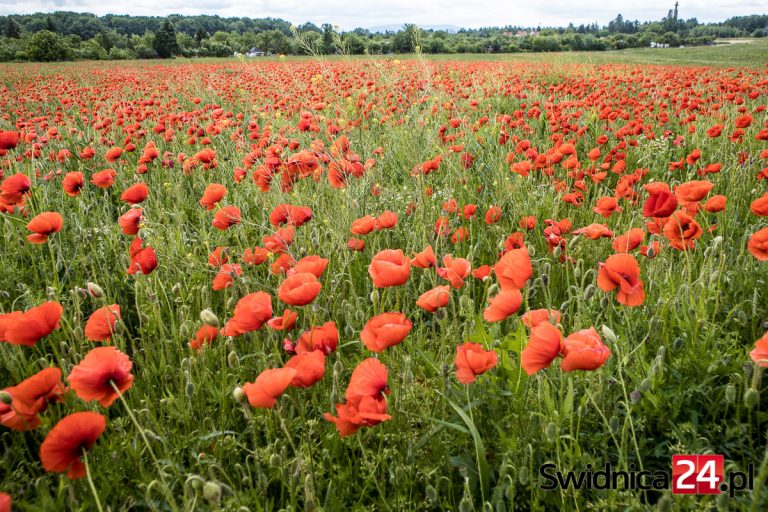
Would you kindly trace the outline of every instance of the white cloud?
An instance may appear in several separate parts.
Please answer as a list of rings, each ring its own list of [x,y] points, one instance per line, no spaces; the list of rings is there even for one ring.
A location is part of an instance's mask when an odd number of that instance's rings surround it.
[[[644,21],[661,19],[673,5],[672,0],[659,0],[607,2],[603,0],[583,0],[576,2],[565,0],[549,0],[545,2],[535,2],[523,0],[481,0],[470,2],[463,0],[384,0],[373,2],[341,0],[190,0],[169,0],[159,3],[154,0],[135,0],[129,3],[91,0],[0,0],[0,10],[7,14],[13,14],[67,10],[103,15],[107,13],[161,16],[174,13],[183,14],[215,14],[227,17],[277,17],[299,24],[309,21],[317,24],[330,23],[348,29],[410,22],[425,25],[447,24],[470,28],[485,26],[518,25],[525,26],[564,26],[571,22],[576,24],[596,22],[603,25],[620,13],[627,19]],[[723,20],[734,15],[760,14],[768,12],[768,0],[702,0],[688,4],[684,2],[679,8],[680,16],[684,19],[695,17],[701,22]]]

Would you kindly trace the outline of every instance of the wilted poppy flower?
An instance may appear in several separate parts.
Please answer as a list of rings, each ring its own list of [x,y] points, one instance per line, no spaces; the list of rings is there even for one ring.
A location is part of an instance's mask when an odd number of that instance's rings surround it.
[[[297,373],[296,369],[288,367],[283,368],[269,369],[265,370],[259,374],[253,383],[248,383],[243,386],[243,390],[247,397],[249,403],[252,407],[261,408],[272,408],[275,404],[277,399],[290,385]]]
[[[199,204],[204,207],[208,211],[212,211],[220,201],[224,198],[227,193],[227,188],[223,185],[214,183],[208,185],[205,190],[202,198],[200,199]]]
[[[62,419],[47,435],[40,448],[40,458],[44,469],[49,472],[66,472],[69,479],[77,479],[86,475],[86,468],[81,459],[85,451],[90,450],[106,428],[106,418],[100,414],[92,412],[78,412],[69,415]]]
[[[137,204],[141,203],[146,200],[149,194],[149,187],[145,183],[141,182],[126,189],[121,195],[121,200],[130,204]]]
[[[318,327],[313,327],[303,333],[298,339],[294,349],[297,354],[318,350],[327,355],[333,352],[337,349],[339,338],[338,328],[332,320]]]
[[[498,322],[504,320],[519,310],[522,303],[522,295],[519,290],[512,288],[513,289],[503,290],[489,301],[489,305],[485,310],[482,317],[488,322]]]
[[[436,312],[439,308],[444,307],[448,304],[450,297],[450,286],[447,285],[443,286],[438,286],[423,293],[419,298],[415,304],[429,312]]]
[[[64,309],[58,302],[50,301],[44,303],[39,306],[31,308],[25,312],[14,312],[0,316],[0,340],[14,345],[33,346],[41,339],[48,335],[54,330],[59,328],[59,323]]]
[[[108,341],[115,332],[115,326],[117,322],[121,317],[120,306],[116,304],[102,307],[93,312],[86,323],[84,333],[87,339],[93,341]]]
[[[390,287],[403,285],[409,279],[411,260],[405,256],[402,250],[396,250],[388,249],[381,251],[374,256],[367,270],[373,281],[373,285],[378,288]]]
[[[437,268],[436,273],[442,278],[448,281],[453,288],[460,288],[464,285],[464,280],[469,274],[471,270],[471,264],[468,260],[461,258],[454,258],[450,255],[446,255],[443,259],[444,267]]]
[[[762,337],[755,342],[755,346],[753,350],[749,354],[752,360],[759,365],[763,367],[768,367],[768,333],[765,333]]]
[[[124,214],[118,218],[118,223],[123,233],[129,236],[135,236],[138,234],[143,217],[142,209],[138,208],[131,208]]]
[[[209,345],[218,337],[219,331],[217,327],[211,325],[203,324],[196,334],[194,339],[189,342],[189,347],[200,352],[205,345]]]
[[[257,330],[267,321],[272,317],[272,311],[271,296],[264,292],[254,292],[240,299],[235,307],[233,316],[219,332],[225,336],[238,336],[248,332]]]
[[[134,239],[129,248],[130,263],[127,272],[130,275],[140,273],[148,275],[156,269],[158,262],[156,254],[154,250],[151,246],[143,247],[143,243],[142,239],[138,237]]]
[[[387,348],[401,343],[409,333],[413,325],[411,321],[403,314],[398,312],[389,312],[380,314],[370,319],[361,331],[360,338],[363,344],[370,350],[377,353],[381,352]]]
[[[306,272],[297,273],[286,278],[281,284],[278,289],[278,298],[284,303],[295,306],[303,306],[310,303],[316,298],[322,287],[322,285],[314,274]]]
[[[8,428],[19,431],[25,431],[37,428],[40,423],[39,414],[45,410],[49,402],[60,400],[65,391],[64,386],[61,381],[62,371],[57,368],[46,368],[26,379],[20,383],[2,390],[11,396],[11,404],[0,403],[0,424]]]
[[[521,353],[521,363],[522,367],[527,374],[531,375],[549,366],[554,359],[559,355],[562,338],[562,334],[558,328],[547,322],[542,322],[532,328],[528,343]]]
[[[523,289],[533,273],[530,257],[527,248],[520,248],[511,250],[504,254],[494,267],[494,272],[502,290],[513,289]]]
[[[108,346],[94,348],[84,357],[82,361],[73,368],[67,380],[78,397],[85,401],[97,401],[104,407],[109,407],[123,393],[132,387],[134,377],[131,373],[132,363],[128,356],[114,347]]]
[[[546,322],[555,325],[559,323],[561,316],[560,312],[556,310],[543,308],[543,309],[530,310],[523,314],[521,318],[524,325],[530,329],[531,329],[542,323]]]
[[[603,365],[610,356],[611,352],[603,343],[599,335],[593,326],[588,329],[584,329],[571,334],[562,341],[561,351],[564,358],[561,363],[561,369],[566,372],[577,370],[593,370]]]
[[[768,226],[752,234],[748,242],[748,250],[756,259],[763,261],[768,261]]]
[[[103,189],[109,188],[113,185],[116,175],[116,171],[113,169],[107,169],[94,173],[91,177],[90,182],[97,187]]]
[[[307,388],[313,385],[324,377],[325,367],[325,354],[320,350],[312,350],[314,351],[304,352],[293,356],[285,365],[286,368],[292,368],[296,370],[296,373],[290,384],[295,387]]]
[[[617,290],[617,302],[627,306],[638,306],[642,304],[645,297],[644,286],[640,276],[640,268],[637,261],[633,255],[622,253],[609,256],[605,263],[601,263],[598,270],[597,283],[601,290],[606,292]]]
[[[51,234],[61,231],[63,224],[63,218],[58,212],[44,212],[34,217],[27,225],[26,228],[34,233],[27,236],[27,240],[33,244],[41,244],[46,242]]]
[[[79,195],[81,191],[85,184],[84,177],[81,172],[70,172],[65,175],[62,182],[63,188],[65,193],[71,197],[75,197]]]
[[[214,214],[214,219],[212,222],[212,226],[220,230],[227,230],[230,226],[239,224],[241,220],[241,213],[238,207],[230,205],[222,208]]]
[[[456,375],[457,380],[463,384],[469,384],[476,381],[478,375],[482,374],[493,368],[497,365],[497,353],[493,350],[484,350],[481,344],[475,343],[467,342],[457,347],[455,362],[457,369]]]
[[[433,249],[431,245],[427,245],[424,250],[419,253],[414,253],[414,256],[411,261],[411,265],[421,268],[428,268],[432,267],[436,265],[436,257]]]

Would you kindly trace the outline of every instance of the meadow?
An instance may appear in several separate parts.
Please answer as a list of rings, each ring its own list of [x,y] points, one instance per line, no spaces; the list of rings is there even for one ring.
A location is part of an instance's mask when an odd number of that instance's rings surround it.
[[[0,510],[254,510],[764,510],[768,505],[768,408],[761,368],[768,365],[768,72],[763,41],[729,47],[475,58],[336,58],[0,65]],[[671,493],[672,455],[722,454],[725,474],[752,471],[752,489],[698,496]],[[563,472],[604,468],[670,474],[669,489],[547,489],[540,468],[547,463]]]

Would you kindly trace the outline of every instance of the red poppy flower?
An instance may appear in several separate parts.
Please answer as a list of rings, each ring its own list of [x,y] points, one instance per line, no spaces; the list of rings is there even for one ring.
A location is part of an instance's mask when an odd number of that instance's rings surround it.
[[[701,226],[688,214],[684,211],[678,209],[669,219],[664,225],[663,233],[669,242],[671,247],[680,250],[685,250],[692,249],[695,245],[695,240],[699,238],[703,232]]]
[[[286,278],[281,284],[278,289],[278,298],[284,303],[295,306],[303,306],[312,302],[320,292],[322,285],[314,274],[306,272],[297,273]]]
[[[27,240],[33,244],[41,244],[46,242],[51,234],[61,231],[63,224],[63,218],[58,212],[44,212],[34,217],[26,226],[28,230],[34,233],[27,236]]]
[[[110,163],[117,161],[121,156],[123,152],[123,148],[119,147],[113,147],[106,152],[105,156],[105,160]]]
[[[604,224],[593,223],[586,227],[575,230],[574,233],[576,235],[583,235],[593,240],[597,240],[604,237],[613,237],[613,232]]]
[[[45,410],[49,402],[60,401],[65,391],[64,386],[61,381],[62,371],[57,368],[46,368],[26,379],[17,385],[2,390],[11,396],[11,404],[0,403],[0,424],[8,428],[19,431],[33,430],[39,426],[40,420],[37,415]]]
[[[376,229],[377,223],[376,218],[370,215],[367,215],[354,221],[353,222],[350,228],[350,232],[355,235],[365,235],[370,233]]]
[[[615,252],[620,253],[625,253],[630,252],[642,244],[645,237],[645,230],[638,228],[631,228],[628,232],[613,239],[612,246]]]
[[[558,328],[547,322],[542,322],[532,328],[528,343],[521,353],[521,363],[522,367],[527,374],[531,375],[549,366],[554,359],[559,355],[562,335]]]
[[[293,226],[298,227],[312,219],[313,214],[312,209],[308,207],[296,206],[288,204],[278,204],[272,211],[270,215],[270,223],[276,227],[286,223]]]
[[[33,346],[41,339],[47,336],[54,330],[59,328],[59,323],[64,309],[58,302],[50,301],[44,303],[39,306],[31,308],[25,312],[14,312],[0,316],[0,340],[14,345]]]
[[[102,189],[106,189],[112,186],[114,182],[116,175],[116,171],[113,169],[107,169],[94,173],[91,177],[90,182],[97,187]]]
[[[402,250],[394,250],[389,249],[381,251],[374,256],[367,270],[373,281],[373,285],[378,288],[383,288],[396,286],[400,286],[406,283],[410,275],[410,259],[405,256]]]
[[[760,366],[768,368],[768,333],[765,333],[762,337],[755,342],[755,346],[753,350],[749,354],[752,360]]]
[[[290,384],[295,387],[306,388],[310,387],[323,378],[325,370],[325,354],[320,350],[315,350],[294,355],[285,365],[285,367],[295,369],[296,373]]]
[[[118,218],[118,223],[123,233],[129,236],[135,236],[138,234],[143,217],[143,212],[141,208],[131,208],[124,214]]]
[[[16,204],[21,202],[24,195],[31,189],[31,181],[29,177],[21,173],[17,173],[5,179],[0,186],[0,202],[8,204]]]
[[[542,323],[546,322],[555,325],[559,323],[561,316],[560,312],[556,310],[543,308],[543,309],[530,310],[523,314],[521,318],[524,325],[530,329],[531,329]]]
[[[447,285],[443,286],[438,286],[423,293],[419,298],[415,304],[429,312],[436,312],[439,308],[444,307],[448,304],[450,297],[450,286]]]
[[[584,329],[571,334],[562,341],[561,351],[564,358],[560,364],[562,371],[567,372],[577,370],[595,370],[604,364],[611,354],[610,350],[604,345],[600,337],[593,326],[588,329]]]
[[[247,397],[249,403],[252,407],[261,408],[272,408],[275,404],[277,399],[290,385],[297,373],[296,369],[288,367],[283,368],[269,369],[265,370],[259,374],[253,383],[248,383],[243,386],[243,390]]]
[[[377,358],[367,358],[359,363],[353,371],[345,393],[345,398],[348,404],[355,406],[365,397],[381,398],[383,394],[388,393],[388,384],[387,386],[388,373],[386,368]]]
[[[211,325],[203,324],[196,334],[194,339],[189,342],[189,347],[200,352],[205,345],[210,345],[218,337],[219,331],[217,327]]]
[[[715,195],[708,199],[704,206],[704,210],[710,213],[716,213],[725,210],[726,207],[727,197],[723,195]]]
[[[350,238],[347,243],[347,246],[350,250],[355,251],[363,251],[365,247],[365,241],[361,239]]]
[[[242,275],[242,270],[239,264],[230,264],[228,263],[221,266],[221,267],[214,278],[212,285],[212,289],[215,291],[219,291],[231,287],[233,284],[235,277]]]
[[[768,226],[752,234],[748,242],[748,250],[754,257],[761,261],[768,261]],[[2,337],[0,334],[0,340]]]
[[[212,226],[220,230],[227,230],[230,226],[239,224],[241,220],[241,213],[238,207],[230,205],[222,208],[214,214],[214,219],[212,222]]]
[[[398,220],[397,214],[391,211],[387,210],[381,214],[376,218],[376,225],[375,229],[378,230],[390,229],[394,228],[397,224]]]
[[[483,313],[483,318],[488,322],[499,322],[504,320],[518,311],[522,303],[522,296],[521,291],[514,289],[503,290],[494,297],[490,299],[488,306]]]
[[[11,512],[12,502],[11,496],[8,494],[0,491],[0,512]],[[2,144],[2,137],[3,133],[8,133],[6,132],[0,132],[0,147]]]
[[[121,317],[120,310],[120,306],[116,304],[104,306],[93,312],[86,323],[84,333],[87,339],[93,341],[108,341],[115,332],[115,326],[117,322]]]
[[[272,317],[272,311],[271,296],[264,292],[257,292],[247,295],[239,300],[235,308],[233,316],[219,332],[225,336],[238,336],[248,332],[257,330],[267,321]]]
[[[750,207],[750,211],[756,215],[761,216],[768,216],[768,192],[763,194],[760,198],[756,199],[751,203]]]
[[[67,380],[78,397],[85,401],[97,401],[104,407],[109,407],[119,396],[132,387],[134,377],[131,373],[132,363],[129,357],[112,346],[94,348],[84,357],[82,361],[73,368]]]
[[[310,273],[314,275],[319,279],[324,272],[329,262],[329,260],[316,255],[309,255],[296,262],[291,271],[295,273]]]
[[[212,211],[220,201],[224,198],[227,193],[227,188],[223,185],[214,183],[208,185],[205,190],[202,198],[200,199],[199,204],[204,207],[208,211]]]
[[[469,384],[475,382],[478,376],[497,366],[497,353],[493,350],[484,350],[481,344],[475,343],[467,342],[457,347],[455,362],[457,370],[456,374],[457,380],[463,384]]]
[[[91,449],[106,427],[106,418],[100,414],[92,412],[78,412],[69,415],[62,419],[47,435],[40,448],[40,458],[44,469],[49,472],[66,472],[69,479],[77,479],[86,475],[86,468],[81,459],[84,451]]]
[[[333,352],[337,349],[339,338],[338,328],[332,320],[318,327],[313,327],[303,333],[299,338],[294,349],[297,354],[318,350],[327,355]]]
[[[79,195],[81,191],[85,184],[84,177],[81,172],[70,172],[65,175],[62,182],[63,188],[65,193],[71,197],[75,197]]]
[[[148,275],[156,269],[158,262],[156,254],[154,250],[151,246],[143,247],[143,242],[141,238],[135,237],[129,248],[130,263],[126,273],[132,275],[138,272],[143,274]]]
[[[621,212],[622,210],[618,205],[617,199],[614,197],[607,196],[609,197],[602,197],[597,200],[596,205],[593,209],[594,212],[606,218],[610,217],[614,212]]]
[[[607,258],[606,262],[600,264],[597,279],[597,283],[601,290],[606,292],[617,290],[617,302],[630,307],[642,305],[645,297],[644,286],[640,276],[640,269],[637,261],[633,255],[621,253],[613,255]]]
[[[380,314],[370,319],[366,324],[361,332],[360,337],[363,344],[370,350],[377,353],[402,342],[411,330],[413,324],[404,314],[396,312]]]
[[[437,268],[436,273],[442,278],[448,281],[453,288],[460,288],[464,285],[464,280],[469,274],[471,270],[471,264],[468,260],[461,258],[454,258],[450,255],[446,255],[443,259],[444,267]]]
[[[485,215],[485,221],[487,225],[491,225],[497,223],[501,218],[502,214],[502,210],[500,207],[493,205],[495,206],[490,206]]]
[[[121,200],[130,204],[137,204],[141,203],[146,200],[149,194],[149,188],[144,182],[140,182],[124,190],[124,191],[121,195]]]
[[[533,273],[530,257],[527,248],[520,248],[511,250],[504,254],[494,267],[494,272],[498,280],[500,286],[503,290],[524,288]]]
[[[436,257],[433,249],[431,245],[427,245],[424,250],[419,253],[414,253],[414,256],[411,261],[411,265],[424,269],[432,267],[436,265]]]
[[[20,141],[20,137],[18,132],[14,131],[10,131],[0,130],[0,150],[5,150],[14,149]]]
[[[678,203],[677,197],[670,191],[668,185],[656,182],[645,186],[645,188],[649,193],[649,197],[644,204],[643,209],[643,217],[659,217],[663,218],[668,217],[676,210]]]

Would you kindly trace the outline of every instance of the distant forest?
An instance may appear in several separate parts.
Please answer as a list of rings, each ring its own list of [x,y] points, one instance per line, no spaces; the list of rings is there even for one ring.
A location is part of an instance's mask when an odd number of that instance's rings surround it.
[[[226,18],[204,15],[192,16],[172,15],[165,17],[114,15],[99,16],[83,13],[63,12],[0,16],[0,61],[41,61],[142,59],[182,57],[224,57],[242,53],[301,55],[312,54],[392,54],[419,51],[426,53],[492,53],[578,51],[597,51],[649,46],[653,43],[672,47],[711,44],[716,38],[765,37],[768,32],[768,15],[737,16],[718,23],[700,23],[694,18],[683,20],[672,11],[659,21],[644,22],[625,20],[620,14],[604,27],[597,24],[561,27],[524,27],[514,26],[462,29],[455,32],[422,29],[408,24],[398,31],[374,32],[364,29],[341,32],[326,24],[319,27],[309,22],[295,28],[288,21],[272,18]]]

